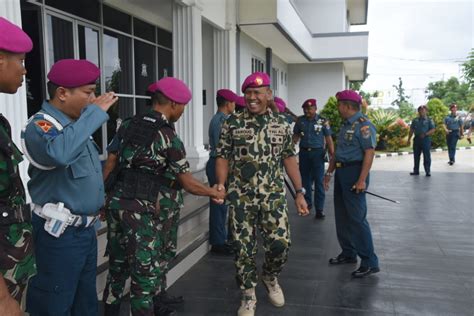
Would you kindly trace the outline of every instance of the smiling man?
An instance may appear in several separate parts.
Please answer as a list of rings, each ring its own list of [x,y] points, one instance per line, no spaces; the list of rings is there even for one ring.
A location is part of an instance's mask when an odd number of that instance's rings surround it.
[[[229,207],[230,225],[234,242],[236,275],[237,282],[242,292],[241,306],[238,311],[238,316],[251,316],[255,314],[256,302],[255,288],[257,284],[257,271],[255,257],[257,250],[257,229],[262,236],[265,252],[265,257],[262,274],[262,280],[267,290],[270,302],[277,307],[282,307],[285,303],[283,292],[277,279],[288,257],[290,238],[286,197],[284,185],[284,166],[296,190],[297,194],[295,202],[299,215],[306,216],[308,212],[295,155],[295,150],[290,126],[282,114],[269,111],[268,107],[273,98],[270,88],[270,79],[266,73],[257,72],[247,77],[242,86],[247,107],[240,113],[232,115],[224,122],[216,154],[216,178],[218,184],[222,189],[227,182],[228,188],[227,203]]]

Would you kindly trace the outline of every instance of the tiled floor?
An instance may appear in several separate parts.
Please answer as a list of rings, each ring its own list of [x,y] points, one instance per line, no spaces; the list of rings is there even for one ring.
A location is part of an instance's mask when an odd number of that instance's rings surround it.
[[[394,204],[368,196],[369,213],[368,217],[372,229],[376,252],[379,256],[381,272],[365,279],[351,279],[350,272],[358,265],[328,266],[327,259],[340,251],[335,235],[334,210],[331,190],[326,197],[326,220],[314,220],[313,216],[304,218],[296,216],[294,207],[290,200],[290,217],[292,233],[292,245],[288,262],[280,278],[287,302],[284,308],[275,308],[268,301],[262,285],[257,286],[257,315],[474,315],[474,213],[473,209],[474,177],[474,151],[458,152],[458,163],[452,168],[446,165],[445,153],[433,153],[433,177],[411,177],[407,174],[411,168],[412,156],[405,156],[376,159],[371,177],[370,191],[398,200],[402,204]],[[232,259],[208,254],[168,290],[172,293],[185,296],[186,303],[178,309],[178,315],[235,315],[239,302],[240,293],[234,281],[234,268]],[[259,262],[261,267],[262,258],[260,249]]]

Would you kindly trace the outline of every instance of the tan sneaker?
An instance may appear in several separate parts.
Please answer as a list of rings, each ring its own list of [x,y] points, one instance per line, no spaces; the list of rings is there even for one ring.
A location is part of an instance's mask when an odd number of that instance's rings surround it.
[[[257,301],[255,293],[255,288],[249,288],[251,289],[244,290],[242,293],[241,305],[238,310],[238,316],[253,316],[255,315],[256,305]]]
[[[276,277],[262,277],[262,280],[267,290],[269,299],[272,304],[277,307],[281,307],[285,305],[285,300],[283,292],[280,286]]]

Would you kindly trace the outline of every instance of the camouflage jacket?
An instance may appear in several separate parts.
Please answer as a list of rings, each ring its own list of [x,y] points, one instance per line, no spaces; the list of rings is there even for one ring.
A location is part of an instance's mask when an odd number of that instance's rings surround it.
[[[189,172],[189,164],[186,159],[186,155],[183,143],[175,131],[173,126],[169,123],[164,115],[155,111],[150,111],[149,116],[166,121],[167,124],[163,125],[157,133],[153,141],[149,147],[139,147],[133,144],[125,144],[122,138],[125,133],[122,129],[127,129],[132,120],[127,120],[123,122],[118,132],[109,146],[108,151],[121,153],[118,159],[118,163],[122,168],[139,169],[143,169],[150,173],[159,175],[171,180],[176,180],[178,174],[182,173]],[[109,209],[123,209],[141,212],[154,212],[155,208],[154,203],[145,200],[121,198],[122,194],[121,190],[117,190],[109,194],[106,204]],[[161,187],[158,199],[161,211],[169,213],[163,215],[164,219],[173,216],[183,204],[182,190],[173,190],[165,187]]]
[[[262,115],[254,115],[245,110],[241,113],[232,115],[223,124],[219,143],[217,147],[217,157],[223,158],[229,161],[228,188],[228,202],[232,204],[238,203],[243,196],[278,194],[285,194],[284,183],[283,160],[296,154],[292,136],[291,128],[285,117],[278,113],[269,113]]]
[[[19,174],[18,165],[23,159],[21,153],[11,139],[10,126],[6,118],[0,114],[0,146],[3,148],[0,148],[0,205],[7,206],[11,206],[25,204],[25,193]],[[14,176],[10,175],[13,170]]]

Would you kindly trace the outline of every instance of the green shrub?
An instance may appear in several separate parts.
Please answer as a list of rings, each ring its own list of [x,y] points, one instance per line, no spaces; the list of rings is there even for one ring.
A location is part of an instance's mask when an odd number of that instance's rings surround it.
[[[334,96],[330,96],[328,100],[323,109],[321,110],[320,115],[328,120],[329,120],[333,134],[332,137],[335,144],[337,140],[337,136],[342,125],[342,121],[343,121],[339,113],[337,106],[337,100]]]
[[[398,119],[388,127],[385,133],[386,141],[386,149],[390,151],[397,151],[405,145],[405,139],[409,132],[409,126],[405,123],[403,119]]]
[[[443,126],[444,122],[444,118],[449,114],[449,110],[447,106],[445,106],[441,100],[436,98],[432,98],[427,104],[428,110],[428,115],[433,121],[435,125],[435,133],[431,136],[432,140],[432,148],[437,148],[442,147],[446,145],[446,133]]]
[[[395,112],[391,111],[387,111],[383,109],[373,110],[368,112],[368,116],[370,120],[375,126],[378,137],[377,146],[376,148],[380,150],[386,150],[387,134],[387,130],[396,120],[398,116]]]

